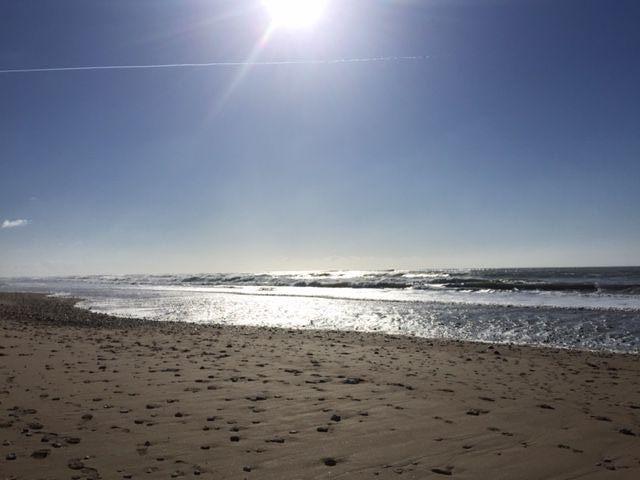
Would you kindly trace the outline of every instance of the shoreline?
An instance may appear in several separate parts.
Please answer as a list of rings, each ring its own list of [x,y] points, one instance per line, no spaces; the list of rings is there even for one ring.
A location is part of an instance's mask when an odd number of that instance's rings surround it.
[[[507,342],[422,336],[408,333],[404,334],[381,331],[328,329],[290,326],[292,327],[256,325],[240,325],[217,323],[208,323],[188,322],[169,320],[158,320],[128,316],[121,316],[97,312],[88,308],[79,307],[78,304],[86,300],[80,297],[66,296],[58,296],[52,293],[20,292],[0,292],[0,305],[5,296],[17,296],[30,297],[34,299],[48,299],[66,304],[74,310],[87,313],[90,315],[71,315],[76,319],[64,324],[82,326],[137,328],[143,326],[171,326],[178,328],[189,325],[201,328],[228,328],[278,330],[299,330],[309,332],[329,332],[337,334],[344,332],[360,335],[378,335],[395,339],[412,338],[445,344],[452,343],[479,345],[491,345],[505,347],[529,348],[556,351],[580,352],[595,354],[640,357],[640,350],[636,352],[617,350],[592,349],[573,346],[563,346],[542,344]],[[566,307],[544,307],[562,310]],[[230,293],[236,295],[251,295],[247,293]],[[60,324],[59,320],[55,319],[56,323]]]
[[[362,332],[194,324],[113,317],[74,307],[76,299],[18,294],[0,294],[0,463],[4,478],[176,478],[339,478],[511,478],[636,478],[640,473],[640,355],[634,354],[446,340]]]

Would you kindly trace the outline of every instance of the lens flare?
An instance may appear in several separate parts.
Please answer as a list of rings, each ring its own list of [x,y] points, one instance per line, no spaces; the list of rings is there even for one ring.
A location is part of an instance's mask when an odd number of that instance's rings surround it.
[[[264,0],[263,3],[270,15],[273,27],[277,27],[300,28],[312,26],[322,17],[327,5],[327,0]]]

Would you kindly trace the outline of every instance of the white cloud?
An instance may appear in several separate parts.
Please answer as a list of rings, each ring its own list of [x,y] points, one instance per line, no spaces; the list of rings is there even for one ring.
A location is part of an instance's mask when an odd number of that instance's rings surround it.
[[[5,229],[15,228],[22,227],[27,225],[31,222],[30,221],[26,219],[15,219],[13,220],[7,219],[2,222],[0,228]]]

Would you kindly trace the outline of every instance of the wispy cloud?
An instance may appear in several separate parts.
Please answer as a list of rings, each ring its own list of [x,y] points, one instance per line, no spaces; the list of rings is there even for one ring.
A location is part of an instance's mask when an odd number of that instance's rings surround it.
[[[17,228],[27,226],[30,222],[30,221],[26,219],[7,219],[2,222],[0,228],[5,229]]]

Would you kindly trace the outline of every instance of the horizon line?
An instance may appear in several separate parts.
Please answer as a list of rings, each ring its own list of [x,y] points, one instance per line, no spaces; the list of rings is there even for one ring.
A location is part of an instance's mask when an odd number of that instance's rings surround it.
[[[121,276],[147,275],[152,276],[175,275],[216,274],[252,274],[286,272],[304,272],[359,271],[419,271],[442,270],[511,270],[509,269],[526,270],[560,269],[619,268],[640,268],[640,264],[636,265],[594,265],[572,266],[556,266],[518,267],[514,266],[508,267],[438,267],[406,268],[390,268],[368,269],[356,268],[344,269],[282,269],[243,271],[184,271],[153,273],[144,273],[140,272],[132,273],[80,273],[58,274],[28,275],[6,276],[0,275],[0,278],[27,278],[31,277],[36,278],[52,277],[97,276],[112,276],[116,275]]]

